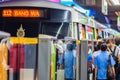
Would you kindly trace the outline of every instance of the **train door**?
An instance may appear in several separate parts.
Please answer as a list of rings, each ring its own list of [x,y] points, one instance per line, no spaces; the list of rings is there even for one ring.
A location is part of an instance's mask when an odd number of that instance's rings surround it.
[[[59,40],[55,43],[57,43],[57,52],[58,57],[57,62],[57,80],[65,80],[69,78],[70,79],[76,80],[76,68],[77,70],[76,65],[76,59],[77,61],[76,56],[77,53],[76,48],[77,50],[76,40],[71,38],[71,39],[66,38],[63,40]],[[61,48],[59,47],[58,46],[61,46]]]
[[[36,69],[37,65],[36,67],[37,51],[37,47],[38,41],[37,43],[37,38],[32,38],[16,37],[10,37],[10,44],[11,44],[9,52],[9,69],[10,67],[9,72],[9,80],[35,80],[36,73]]]
[[[60,40],[62,39],[56,39],[50,36],[43,35],[39,35],[39,41],[38,50],[39,48],[38,55],[38,80],[65,80],[63,79],[67,78],[65,74],[66,74],[66,69],[67,71],[68,73],[68,70],[66,68],[66,65],[69,65],[71,69],[70,69],[72,73],[70,74],[72,74],[72,78],[75,80],[77,79],[76,77],[78,76],[79,78],[79,70],[77,66],[81,66],[77,63],[81,62],[77,59],[79,59],[79,44],[75,44],[78,42],[76,40],[68,39]],[[72,49],[70,54],[66,54],[70,52],[67,48],[69,48],[71,49],[70,45],[72,45]],[[70,44],[69,47],[66,46],[69,44]],[[70,58],[70,62],[68,62],[69,60]]]
[[[86,75],[87,73],[87,53],[84,51],[87,51],[87,46],[86,48],[87,44],[86,41],[82,41],[74,39],[70,37],[66,37],[63,41],[62,39],[63,43],[63,48],[64,46],[63,50],[64,48],[63,53],[63,55],[59,55],[57,62],[57,80],[65,80],[69,78],[69,79],[74,80],[80,80],[84,79],[84,80],[86,79],[85,76],[80,76],[82,75]],[[61,56],[63,56],[63,63],[61,60]],[[84,63],[86,63],[86,65],[81,65]],[[58,50],[58,55],[59,53],[59,48]],[[59,41],[58,42],[59,44]],[[60,44],[61,46],[61,43]]]

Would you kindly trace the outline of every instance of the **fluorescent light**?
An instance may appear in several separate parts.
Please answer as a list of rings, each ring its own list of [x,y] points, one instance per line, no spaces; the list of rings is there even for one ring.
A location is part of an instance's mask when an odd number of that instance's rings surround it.
[[[120,5],[119,0],[109,0],[115,5]]]

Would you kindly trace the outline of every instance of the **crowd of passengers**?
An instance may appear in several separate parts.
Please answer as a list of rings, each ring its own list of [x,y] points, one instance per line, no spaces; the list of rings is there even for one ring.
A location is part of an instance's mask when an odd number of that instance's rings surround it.
[[[115,38],[108,38],[110,39],[102,40],[103,39],[98,40],[94,48],[94,51],[90,50],[92,49],[88,47],[88,80],[120,80],[120,40],[119,38],[113,39]],[[57,71],[58,73],[56,74],[65,74],[61,76],[57,75],[58,79],[56,80],[76,80],[76,47],[77,49],[76,44],[76,42],[74,41],[64,41],[58,40],[54,42],[56,44],[57,50]],[[112,72],[111,76],[108,76],[108,73]],[[109,67],[112,70],[110,71],[109,72]],[[63,70],[65,71],[60,71],[59,73],[59,70]]]
[[[120,80],[120,40],[119,38],[113,39],[115,38],[108,38],[110,39],[102,40],[102,39],[98,41],[94,48],[94,51],[88,52],[88,80]]]

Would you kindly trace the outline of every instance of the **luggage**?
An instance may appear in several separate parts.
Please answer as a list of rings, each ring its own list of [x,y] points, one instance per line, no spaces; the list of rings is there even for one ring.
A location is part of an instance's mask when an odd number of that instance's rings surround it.
[[[60,69],[58,70],[57,71],[57,80],[64,80],[64,70]]]
[[[5,44],[0,44],[0,80],[7,80],[8,74],[7,76],[7,71],[8,67],[7,69],[8,59],[8,52],[7,45]]]

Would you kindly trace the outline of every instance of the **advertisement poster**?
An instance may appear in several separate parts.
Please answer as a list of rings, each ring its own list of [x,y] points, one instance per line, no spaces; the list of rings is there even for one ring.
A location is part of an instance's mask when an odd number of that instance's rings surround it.
[[[94,27],[92,30],[92,35],[93,33],[92,37],[95,41],[96,38],[96,34],[95,36],[96,32],[96,29]]]
[[[103,37],[102,34],[102,30],[98,30],[98,36],[102,38]]]
[[[117,27],[120,32],[120,16],[118,16],[117,21]]]
[[[108,13],[108,4],[106,0],[102,0],[102,13],[105,15],[109,14]]]
[[[93,29],[90,27],[86,26],[86,39],[91,40],[92,40],[93,33]]]
[[[86,33],[85,26],[82,26],[82,39],[86,39]]]
[[[79,38],[81,41],[82,37],[82,24],[79,24]]]

